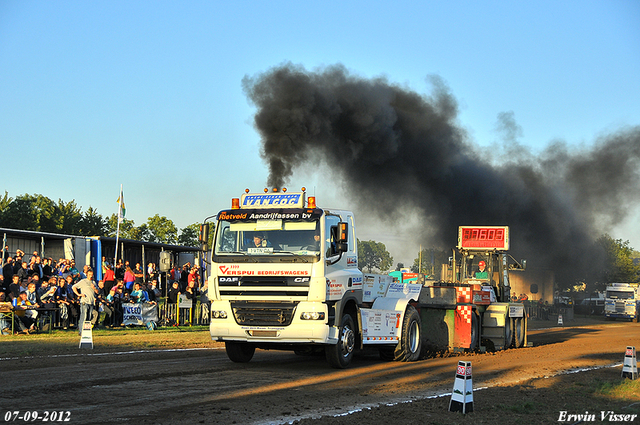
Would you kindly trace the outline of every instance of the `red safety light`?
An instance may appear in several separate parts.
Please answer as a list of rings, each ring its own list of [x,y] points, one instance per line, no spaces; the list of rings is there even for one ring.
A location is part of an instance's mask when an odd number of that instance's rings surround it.
[[[274,187],[273,190],[273,192],[278,192],[278,188],[276,187]]]
[[[316,208],[316,198],[315,196],[313,197],[309,197],[308,200],[308,208],[312,209]]]
[[[240,199],[238,198],[232,198],[232,209],[240,209]]]
[[[249,188],[246,188],[245,191],[245,193],[249,193],[250,192]]]

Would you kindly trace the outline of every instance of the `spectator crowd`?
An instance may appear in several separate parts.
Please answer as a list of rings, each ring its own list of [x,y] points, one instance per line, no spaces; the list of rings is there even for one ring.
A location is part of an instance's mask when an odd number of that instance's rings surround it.
[[[139,262],[132,267],[128,261],[118,260],[114,265],[102,257],[102,279],[97,281],[89,265],[79,270],[74,260],[65,259],[41,258],[36,250],[29,256],[18,249],[12,257],[5,246],[0,277],[0,330],[4,336],[13,332],[27,334],[40,330],[49,330],[52,325],[64,330],[74,328],[79,330],[83,321],[91,321],[93,325],[107,328],[124,326],[122,304],[127,303],[149,303],[156,306],[165,298],[164,308],[165,318],[174,323],[181,323],[178,306],[182,293],[195,307],[198,300],[206,301],[206,284],[202,285],[199,268],[188,263],[181,268],[175,266],[167,274],[168,285],[161,291],[159,283],[160,275],[154,263],[149,263],[145,272]],[[191,308],[182,318],[182,322],[193,322],[195,308]],[[167,312],[171,312],[170,317],[165,316]],[[15,314],[1,314],[11,312]]]

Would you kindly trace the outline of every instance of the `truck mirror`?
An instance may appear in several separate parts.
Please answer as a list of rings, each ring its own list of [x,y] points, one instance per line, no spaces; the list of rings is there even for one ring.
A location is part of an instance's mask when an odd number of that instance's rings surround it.
[[[200,242],[201,243],[203,251],[207,251],[208,249],[208,244],[209,224],[205,223],[200,225],[199,243]]]
[[[522,261],[521,259],[522,269],[523,270],[527,269],[526,268],[526,261],[524,258]]]
[[[348,252],[348,223],[344,222],[339,222],[337,230],[338,230],[338,234],[336,240],[336,248],[338,252]]]

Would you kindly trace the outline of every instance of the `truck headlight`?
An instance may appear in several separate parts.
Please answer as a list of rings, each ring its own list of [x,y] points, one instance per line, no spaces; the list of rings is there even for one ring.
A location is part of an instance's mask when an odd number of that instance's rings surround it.
[[[214,310],[216,311],[212,311],[212,317],[216,319],[225,319],[227,318],[227,314],[226,311],[222,310]]]
[[[325,312],[317,312],[313,311],[315,312],[302,312],[300,318],[303,320],[324,320],[325,316]]]

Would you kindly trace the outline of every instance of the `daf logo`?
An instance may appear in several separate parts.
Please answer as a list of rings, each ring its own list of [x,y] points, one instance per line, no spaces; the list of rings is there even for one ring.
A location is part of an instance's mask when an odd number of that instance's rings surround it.
[[[294,282],[298,283],[302,283],[307,282],[311,279],[307,277],[297,277],[299,278],[294,278]]]
[[[222,283],[235,283],[239,281],[239,278],[237,277],[219,277],[219,282]]]

